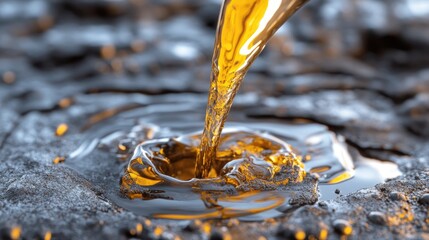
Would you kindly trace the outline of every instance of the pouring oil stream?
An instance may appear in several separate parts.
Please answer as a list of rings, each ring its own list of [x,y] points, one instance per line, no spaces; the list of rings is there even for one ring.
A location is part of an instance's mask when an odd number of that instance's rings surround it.
[[[265,47],[268,41],[280,26],[302,6],[309,0],[225,0],[221,8],[218,25],[212,63],[211,81],[205,119],[205,124],[195,168],[195,174],[197,178],[206,178],[213,175],[212,162],[216,156],[216,151],[219,144],[220,136],[226,119],[230,110],[234,98],[247,71],[255,59]]]

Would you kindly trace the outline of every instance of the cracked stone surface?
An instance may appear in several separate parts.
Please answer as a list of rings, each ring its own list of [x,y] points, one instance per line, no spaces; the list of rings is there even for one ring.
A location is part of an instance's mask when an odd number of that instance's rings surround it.
[[[371,0],[359,1],[313,0],[281,28],[247,75],[232,111],[232,119],[274,120],[287,123],[298,121],[316,122],[345,137],[347,144],[365,157],[396,163],[403,175],[372,187],[348,194],[340,194],[334,199],[296,208],[287,212],[281,217],[260,222],[246,222],[236,220],[175,221],[148,219],[119,207],[110,199],[119,189],[119,176],[124,164],[108,151],[98,148],[85,158],[74,161],[66,158],[64,163],[53,164],[53,158],[70,154],[91,135],[84,128],[95,114],[113,108],[123,109],[130,120],[136,114],[150,114],[150,107],[160,103],[194,103],[200,106],[206,102],[211,55],[219,5],[218,1],[119,1],[97,0],[85,1],[5,0],[0,3],[0,138],[0,239],[11,239],[10,231],[20,226],[22,239],[43,239],[49,231],[54,239],[192,239],[285,239],[299,238],[304,233],[307,239],[333,239],[339,239],[347,234],[346,228],[351,227],[352,231],[346,239],[429,239],[428,195],[429,191],[429,59],[429,12],[418,6],[417,1],[381,1]],[[59,123],[68,123],[68,132],[62,137],[55,136],[55,130]],[[101,131],[96,123],[90,131]],[[143,230],[136,231],[140,223]]]

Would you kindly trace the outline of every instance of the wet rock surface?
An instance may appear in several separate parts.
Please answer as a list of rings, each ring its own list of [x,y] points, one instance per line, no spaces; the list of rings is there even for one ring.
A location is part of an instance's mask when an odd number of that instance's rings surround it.
[[[109,198],[118,191],[123,163],[109,152],[97,150],[83,160],[73,161],[66,158],[63,164],[54,164],[53,159],[73,152],[87,137],[83,129],[93,115],[107,109],[135,104],[150,107],[153,103],[166,98],[171,102],[180,102],[189,97],[200,103],[206,101],[211,55],[218,4],[199,1],[47,1],[43,0],[21,1],[8,0],[0,2],[0,153],[0,226],[2,238],[11,238],[14,227],[20,226],[22,238],[43,238],[49,231],[54,239],[174,239],[178,236],[182,239],[257,239],[261,237],[276,239],[309,237],[336,239],[348,234],[350,239],[429,239],[428,216],[429,166],[428,115],[429,73],[428,69],[429,39],[428,11],[414,1],[313,1],[280,30],[247,76],[232,113],[254,119],[273,119],[286,122],[307,121],[321,123],[345,137],[350,147],[358,149],[363,156],[395,162],[404,174],[385,183],[347,195],[338,194],[337,198],[289,211],[282,217],[261,222],[241,222],[237,220],[184,221],[150,220],[116,206]],[[59,123],[67,123],[69,128],[63,137],[54,136]]]

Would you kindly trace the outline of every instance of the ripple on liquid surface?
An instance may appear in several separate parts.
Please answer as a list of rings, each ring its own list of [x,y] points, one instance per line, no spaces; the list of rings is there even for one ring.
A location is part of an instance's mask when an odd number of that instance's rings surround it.
[[[321,184],[323,199],[325,186],[350,187],[346,184],[355,174],[354,163],[342,137],[330,132],[326,126],[312,123],[292,124],[281,122],[277,119],[258,120],[252,119],[237,111],[233,115],[232,119],[240,122],[228,122],[224,138],[224,149],[220,149],[217,158],[220,160],[212,171],[210,179],[193,179],[193,166],[199,140],[198,131],[202,129],[204,100],[199,101],[186,97],[161,96],[152,98],[154,102],[146,103],[120,111],[114,110],[115,114],[97,123],[86,131],[88,141],[71,154],[72,158],[78,159],[89,154],[97,147],[104,149],[116,154],[122,160],[130,159],[123,176],[121,188],[123,195],[108,196],[121,207],[149,217],[180,219],[240,217],[245,220],[258,220],[279,216],[289,209],[301,205],[317,202],[317,183]],[[284,168],[273,163],[269,158],[283,153]],[[166,151],[158,155],[156,161],[149,161],[154,153],[159,152],[163,144]],[[139,178],[153,181],[135,184]],[[308,173],[318,174],[318,181]],[[244,174],[249,166],[252,170],[250,174]],[[131,176],[130,169],[134,171],[134,181]],[[374,185],[384,180],[377,179]],[[289,169],[289,173],[280,170]]]

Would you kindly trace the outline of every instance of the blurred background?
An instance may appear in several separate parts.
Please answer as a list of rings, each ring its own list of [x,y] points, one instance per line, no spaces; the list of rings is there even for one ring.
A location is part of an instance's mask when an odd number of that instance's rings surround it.
[[[204,93],[208,90],[211,56],[218,13],[221,1],[216,0],[1,0],[0,8],[0,107],[6,107],[22,113],[37,110],[48,110],[68,103],[60,100],[83,94],[106,92],[156,94],[184,92]],[[241,92],[253,92],[261,96],[274,96],[297,95],[326,90],[367,90],[390,100],[407,127],[419,135],[429,135],[428,119],[429,103],[429,0],[312,0],[281,28],[255,63],[242,86]]]

